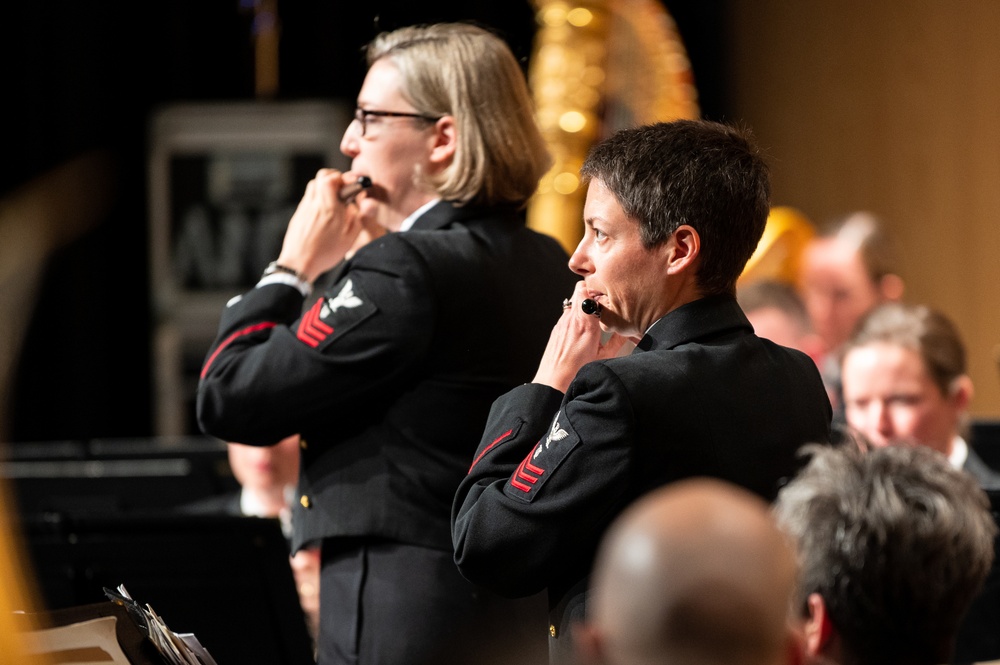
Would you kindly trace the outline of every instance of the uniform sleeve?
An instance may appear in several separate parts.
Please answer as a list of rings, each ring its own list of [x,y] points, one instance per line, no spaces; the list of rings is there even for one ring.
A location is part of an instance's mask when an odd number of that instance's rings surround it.
[[[436,312],[421,259],[403,243],[383,243],[367,262],[359,255],[343,276],[324,293],[312,295],[305,303],[295,288],[282,284],[261,285],[228,305],[221,319],[218,335],[205,358],[197,396],[197,416],[202,431],[225,440],[265,445],[323,422],[326,427],[351,427],[351,414],[360,406],[384,400],[426,356]]]
[[[467,579],[509,597],[528,595],[543,590],[560,561],[576,560],[578,551],[594,546],[610,519],[617,512],[628,491],[634,421],[628,398],[617,376],[601,362],[584,366],[559,404],[560,392],[539,385],[523,386],[496,401],[469,473],[459,487],[453,510],[453,541],[456,564]]]

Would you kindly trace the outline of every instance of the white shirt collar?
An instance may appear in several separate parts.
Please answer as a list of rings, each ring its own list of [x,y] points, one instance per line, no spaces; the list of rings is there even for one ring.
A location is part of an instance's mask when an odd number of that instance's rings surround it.
[[[440,198],[435,198],[423,205],[404,219],[399,229],[400,232],[407,231],[413,226],[417,219],[441,200]]]
[[[950,454],[949,455],[949,461],[954,468],[962,469],[968,457],[968,446],[964,439],[960,436],[956,436],[953,440]]]
[[[268,513],[263,503],[256,494],[250,492],[243,488],[240,495],[240,510],[243,515],[257,517],[272,517]]]
[[[240,494],[240,509],[242,514],[246,516],[272,518],[276,516],[269,514],[261,500],[254,494],[243,488]],[[284,490],[285,500],[286,506],[282,508],[277,516],[280,521],[282,530],[286,537],[291,535],[291,509],[288,507],[294,499],[295,493],[295,486],[286,486]]]

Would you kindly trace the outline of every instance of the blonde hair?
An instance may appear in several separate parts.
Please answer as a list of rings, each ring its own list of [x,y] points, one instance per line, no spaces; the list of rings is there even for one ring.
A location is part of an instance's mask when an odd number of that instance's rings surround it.
[[[453,116],[457,129],[458,144],[452,163],[441,173],[426,180],[442,198],[460,203],[525,205],[552,162],[547,147],[535,121],[533,104],[524,74],[506,43],[491,32],[471,24],[443,23],[430,25],[406,27],[378,35],[366,48],[368,67],[379,59],[388,58],[401,74],[404,82],[403,96],[419,113],[436,117]]]

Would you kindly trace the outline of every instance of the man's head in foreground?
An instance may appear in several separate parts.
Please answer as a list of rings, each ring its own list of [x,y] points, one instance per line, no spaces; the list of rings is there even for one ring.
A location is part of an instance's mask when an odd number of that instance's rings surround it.
[[[799,663],[800,646],[788,623],[788,613],[796,576],[795,559],[787,537],[778,530],[765,501],[743,489],[718,480],[700,478],[675,482],[652,492],[637,501],[616,520],[602,542],[591,581],[589,616],[574,634],[582,663],[650,665],[656,663],[679,665],[770,665]]]

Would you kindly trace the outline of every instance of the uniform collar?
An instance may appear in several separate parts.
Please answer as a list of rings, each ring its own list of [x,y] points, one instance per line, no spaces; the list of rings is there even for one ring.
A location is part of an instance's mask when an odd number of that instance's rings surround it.
[[[460,206],[451,201],[439,200],[415,220],[411,227],[412,230],[437,230],[453,224],[471,220],[502,220],[523,224],[523,219],[519,219],[515,206],[483,206],[468,204]]]
[[[422,205],[415,211],[406,217],[401,224],[399,230],[400,232],[404,232],[410,229],[421,216],[436,205],[440,200],[439,198],[435,198]]]
[[[683,305],[663,316],[652,325],[636,346],[636,352],[658,349],[667,349],[705,337],[715,336],[727,332],[741,331],[752,334],[752,326],[734,297],[729,295],[715,295],[696,300]]]

